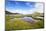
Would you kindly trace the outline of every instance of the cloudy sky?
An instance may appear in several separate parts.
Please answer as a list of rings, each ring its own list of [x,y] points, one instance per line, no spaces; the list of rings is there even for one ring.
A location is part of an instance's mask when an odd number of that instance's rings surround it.
[[[14,13],[18,13],[27,14],[31,14],[35,12],[36,11],[42,13],[43,11],[43,3],[39,3],[33,2],[21,1],[12,1],[14,0],[10,1],[12,0],[8,1],[10,0],[6,1],[6,10],[11,12]]]

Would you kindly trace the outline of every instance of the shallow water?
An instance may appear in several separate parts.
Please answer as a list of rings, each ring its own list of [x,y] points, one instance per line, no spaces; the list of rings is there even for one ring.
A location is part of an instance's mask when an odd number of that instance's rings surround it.
[[[35,20],[31,17],[25,17],[23,19],[28,21],[32,21]]]
[[[34,23],[35,21],[36,23],[35,19],[34,19],[31,17],[24,17],[22,18],[14,18],[9,21],[13,21],[12,22],[16,21],[16,19],[19,19],[23,21]]]

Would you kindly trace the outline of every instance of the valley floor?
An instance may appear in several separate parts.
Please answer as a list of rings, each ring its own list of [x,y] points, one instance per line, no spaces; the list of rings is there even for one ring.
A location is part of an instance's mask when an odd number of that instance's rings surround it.
[[[32,19],[31,17],[24,18],[23,16],[23,18],[19,18],[14,16],[15,17],[11,16],[6,16],[6,24],[5,22],[6,26],[6,29],[5,27],[6,31],[11,30],[24,30],[33,29],[37,29],[44,28],[44,23],[43,19],[41,20]]]

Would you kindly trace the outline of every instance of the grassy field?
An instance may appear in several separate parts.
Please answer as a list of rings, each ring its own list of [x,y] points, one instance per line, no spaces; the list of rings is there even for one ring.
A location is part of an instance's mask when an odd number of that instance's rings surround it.
[[[18,15],[14,16],[7,16],[5,17],[6,21],[5,25],[6,23],[5,29],[6,31],[13,30],[22,30],[33,29],[37,29],[44,28],[44,22],[42,18],[40,21],[40,19],[36,21],[39,21],[33,24],[30,23],[22,20],[17,18],[21,18],[25,16]],[[15,18],[17,19],[14,19]],[[12,20],[13,19],[15,20]]]

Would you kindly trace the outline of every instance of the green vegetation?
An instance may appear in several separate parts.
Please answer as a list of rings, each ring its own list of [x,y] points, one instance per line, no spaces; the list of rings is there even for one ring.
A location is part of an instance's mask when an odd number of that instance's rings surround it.
[[[33,15],[33,17],[31,16],[31,14],[30,15],[17,15],[13,17],[13,16],[7,16],[5,18],[6,19],[6,23],[5,24],[6,24],[6,27],[5,28],[6,31],[9,31],[9,30],[27,30],[27,29],[39,29],[39,28],[44,28],[44,20],[42,19],[35,18],[34,14],[32,14]],[[34,24],[31,24],[32,23],[26,22],[26,21],[17,18],[21,18],[25,16],[34,18],[35,20],[37,20],[38,22],[34,23]],[[15,20],[14,18],[16,18]],[[14,20],[12,20],[13,18]],[[37,15],[37,14],[36,14]],[[11,20],[12,20],[12,21]]]
[[[15,18],[23,18],[25,16],[23,15],[16,15]]]

